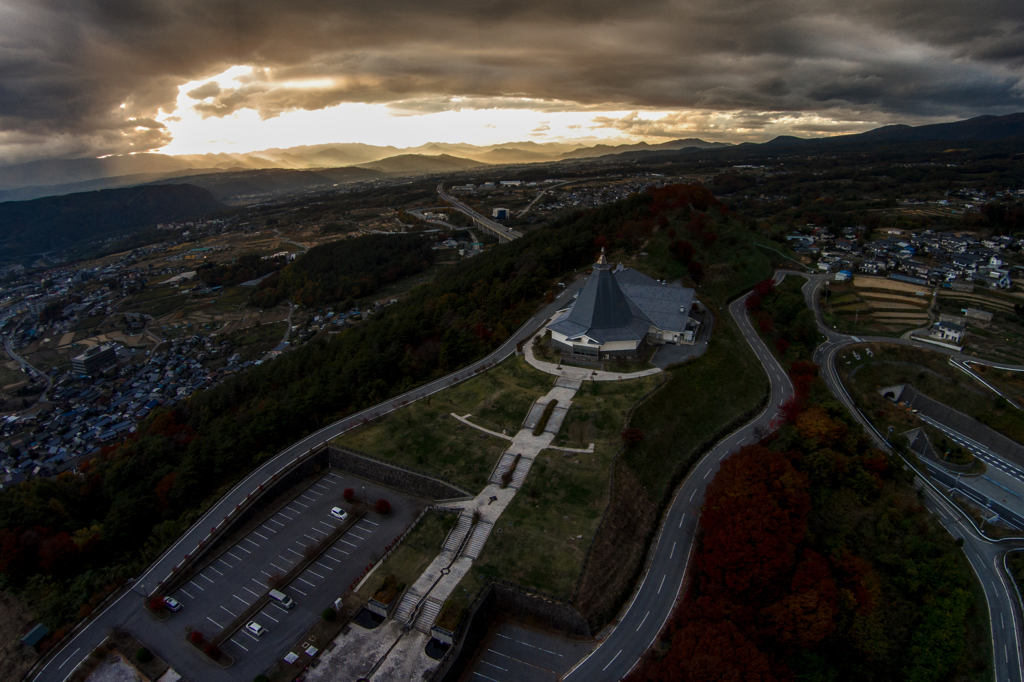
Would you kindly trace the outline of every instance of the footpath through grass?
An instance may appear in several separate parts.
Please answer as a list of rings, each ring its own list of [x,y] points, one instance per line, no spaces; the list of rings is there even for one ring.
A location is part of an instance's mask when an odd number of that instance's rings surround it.
[[[568,447],[585,448],[588,443],[595,443],[595,453],[578,453],[547,449],[538,455],[522,488],[499,519],[472,571],[478,574],[506,579],[567,599],[571,598],[587,552],[608,501],[608,484],[612,461],[620,446],[626,414],[634,404],[662,381],[661,374],[619,382],[586,382],[576,394],[555,444]]]
[[[554,385],[554,377],[535,370],[519,356],[507,360],[489,371],[344,434],[333,441],[340,446],[354,448],[405,466],[411,466],[439,475],[473,493],[483,488],[495,464],[509,444],[507,440],[489,435],[463,424],[449,415],[454,412],[459,415],[471,414],[472,422],[499,433],[505,431],[511,436],[518,431],[533,401],[546,393]]]

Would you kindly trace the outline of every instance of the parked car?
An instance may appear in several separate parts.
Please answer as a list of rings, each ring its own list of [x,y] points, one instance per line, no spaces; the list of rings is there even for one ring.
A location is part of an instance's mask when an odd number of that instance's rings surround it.
[[[334,507],[330,512],[332,516],[338,519],[343,521],[348,518],[348,513],[339,507]]]
[[[245,626],[247,631],[257,636],[259,636],[265,633],[267,629],[255,621],[251,621]]]
[[[164,602],[165,606],[172,612],[176,612],[182,609],[182,604],[173,598],[171,597],[165,597]]]

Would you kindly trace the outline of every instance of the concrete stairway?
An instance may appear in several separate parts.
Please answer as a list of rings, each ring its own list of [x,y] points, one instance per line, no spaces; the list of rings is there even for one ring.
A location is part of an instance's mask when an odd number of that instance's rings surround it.
[[[433,597],[428,597],[421,606],[414,623],[413,627],[425,634],[429,634],[434,623],[443,606],[443,601]]]
[[[510,452],[505,452],[502,456],[494,470],[489,482],[500,486],[502,482],[502,477],[509,469],[515,460],[515,454]]]
[[[472,525],[472,515],[464,510],[459,516],[456,524],[450,532],[442,548],[442,553],[446,552],[450,554],[457,552],[470,530]]]
[[[555,387],[571,389],[575,391],[580,389],[582,386],[582,380],[568,377],[559,377],[555,383]]]
[[[463,557],[475,560],[479,555],[490,534],[493,524],[481,520],[476,525],[462,554]]]
[[[411,590],[407,590],[403,596],[402,600],[396,609],[393,614],[394,619],[400,623],[406,623],[413,612],[413,610],[423,595],[415,593]]]

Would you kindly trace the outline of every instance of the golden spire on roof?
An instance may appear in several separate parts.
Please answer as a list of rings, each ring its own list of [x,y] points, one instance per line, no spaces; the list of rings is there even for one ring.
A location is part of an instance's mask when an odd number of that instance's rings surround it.
[[[601,249],[601,254],[597,263],[599,265],[608,265],[605,254],[605,250],[603,246]]]

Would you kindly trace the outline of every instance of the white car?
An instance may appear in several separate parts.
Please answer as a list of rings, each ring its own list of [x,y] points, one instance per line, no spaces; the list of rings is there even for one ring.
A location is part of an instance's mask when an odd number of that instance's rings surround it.
[[[182,604],[176,600],[171,597],[165,597],[164,602],[165,606],[172,612],[176,612],[182,609]]]
[[[345,521],[348,517],[348,513],[339,507],[334,507],[330,512],[332,516],[340,520]]]
[[[257,622],[255,621],[251,621],[245,626],[247,631],[254,635],[259,636],[265,633],[266,629]]]

